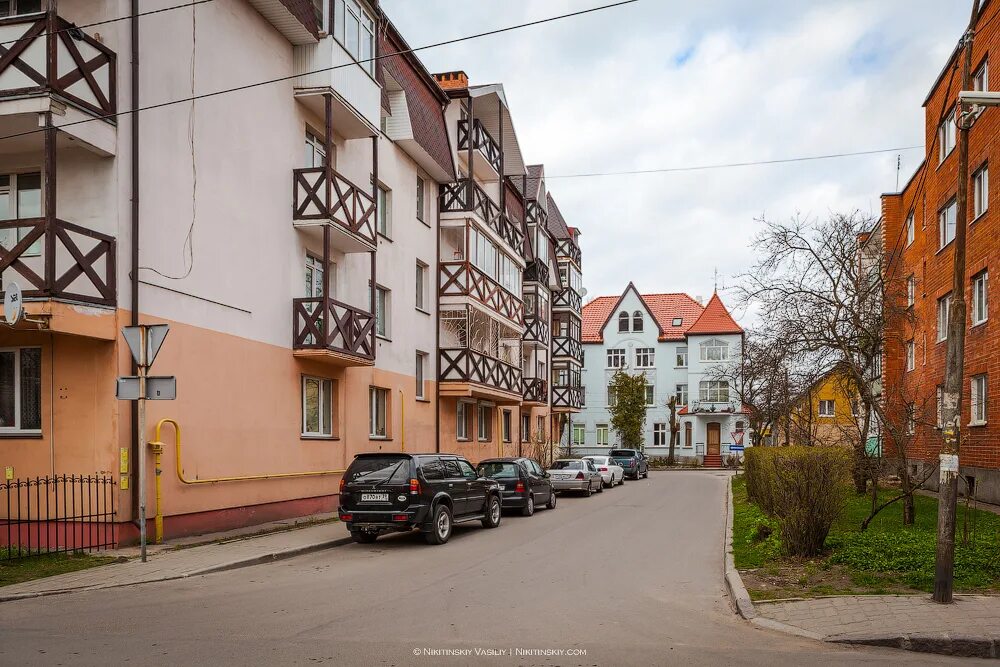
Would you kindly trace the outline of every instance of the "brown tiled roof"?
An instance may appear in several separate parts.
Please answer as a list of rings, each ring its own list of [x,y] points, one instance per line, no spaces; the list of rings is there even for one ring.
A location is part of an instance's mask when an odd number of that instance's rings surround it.
[[[714,293],[698,319],[687,331],[687,335],[736,334],[740,334],[744,331],[734,320],[716,293]]]
[[[571,239],[569,228],[564,219],[554,199],[551,194],[547,193],[547,227],[550,233],[557,239]]]
[[[680,293],[641,294],[640,296],[647,308],[655,319],[661,333],[657,338],[661,341],[683,341],[689,329],[702,314],[703,308],[699,303],[686,294]],[[582,342],[598,343],[603,342],[602,331],[613,315],[622,296],[603,296],[595,298],[584,306],[582,312]],[[673,326],[674,318],[681,318],[681,325]]]

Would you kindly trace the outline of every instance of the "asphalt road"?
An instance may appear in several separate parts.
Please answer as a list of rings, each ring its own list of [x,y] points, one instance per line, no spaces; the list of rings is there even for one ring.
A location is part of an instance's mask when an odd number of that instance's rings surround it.
[[[843,648],[755,628],[733,615],[722,587],[725,475],[702,472],[653,473],[648,480],[634,481],[590,498],[562,496],[555,511],[539,510],[534,517],[507,516],[498,530],[484,530],[477,524],[457,527],[450,543],[430,548],[416,534],[382,538],[374,545],[349,545],[281,562],[180,581],[0,603],[0,664],[145,664],[236,665],[261,664],[412,665],[485,664],[522,665],[749,665],[938,664],[948,659],[884,649]],[[442,655],[440,650],[467,651],[464,655]],[[526,655],[525,650],[569,653]]]

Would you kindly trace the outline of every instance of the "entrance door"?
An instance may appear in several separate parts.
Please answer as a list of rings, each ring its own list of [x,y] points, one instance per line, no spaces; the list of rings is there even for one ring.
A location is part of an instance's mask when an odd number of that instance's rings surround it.
[[[712,422],[707,424],[707,440],[706,455],[720,455],[721,447],[721,424],[717,422]]]

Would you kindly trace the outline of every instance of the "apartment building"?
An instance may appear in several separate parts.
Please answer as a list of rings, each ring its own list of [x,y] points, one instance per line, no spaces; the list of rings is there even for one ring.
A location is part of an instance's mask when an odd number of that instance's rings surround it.
[[[640,294],[631,282],[620,296],[600,296],[584,305],[582,340],[584,351],[583,380],[585,399],[583,409],[571,423],[573,452],[599,454],[620,444],[610,426],[610,408],[616,400],[610,388],[611,377],[620,369],[646,376],[647,416],[644,451],[651,457],[666,457],[669,451],[669,398],[676,397],[680,437],[674,454],[678,459],[718,466],[731,445],[743,439],[748,423],[732,383],[739,380],[729,371],[742,354],[743,329],[736,323],[716,293],[706,305],[683,293]]]
[[[958,184],[957,118],[964,112],[956,105],[961,83],[959,53],[956,48],[924,100],[926,158],[900,192],[882,195],[882,243],[887,271],[898,287],[898,306],[913,309],[909,321],[896,321],[886,333],[884,375],[885,399],[892,412],[908,424],[903,428],[905,442],[891,443],[904,448],[916,473],[926,465],[936,465],[942,439],[938,406],[944,375],[949,304],[952,294],[958,187],[967,188],[969,206],[965,292],[968,313],[962,410],[961,493],[972,492],[979,500],[1000,503],[1000,406],[992,397],[1000,375],[996,351],[1000,335],[996,317],[990,318],[990,274],[1000,265],[1000,222],[991,208],[990,168],[993,155],[1000,155],[1000,111],[990,108],[975,113],[969,136],[969,182]],[[978,90],[997,90],[991,71],[991,55],[1000,44],[1000,26],[981,18],[972,53],[973,87]],[[936,489],[937,475],[931,473],[927,484]]]
[[[172,327],[152,372],[178,377],[178,400],[149,403],[147,440],[153,439],[156,421],[168,417],[180,424],[183,459],[173,454],[173,429],[165,425],[161,504],[155,507],[152,468],[147,470],[149,513],[162,512],[167,537],[333,509],[340,474],[357,452],[430,446],[435,436],[437,304],[433,288],[438,257],[437,201],[442,184],[455,182],[455,168],[445,124],[446,95],[414,56],[371,61],[376,52],[399,52],[405,43],[376,5],[350,0],[225,0],[167,11],[139,19],[139,40],[131,42],[128,20],[74,28],[131,14],[125,0],[52,0],[1,4],[0,40],[11,43],[0,70],[0,201],[7,208],[0,229],[0,280],[23,288],[27,317],[14,328],[0,327],[0,463],[16,478],[61,474],[114,473],[120,541],[134,539],[137,437],[130,403],[115,401],[115,377],[132,374],[130,353],[118,334],[124,325],[158,322]],[[273,78],[276,83],[132,114],[114,113]],[[143,3],[143,12],[169,6],[166,1]]]

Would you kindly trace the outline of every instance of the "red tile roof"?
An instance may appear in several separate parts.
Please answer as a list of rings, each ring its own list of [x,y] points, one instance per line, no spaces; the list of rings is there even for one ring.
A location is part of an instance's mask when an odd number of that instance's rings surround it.
[[[658,339],[662,341],[683,341],[688,330],[702,314],[703,309],[701,305],[687,294],[680,293],[640,294],[662,332]],[[601,333],[622,296],[603,296],[596,298],[585,305],[582,312],[582,342],[598,343],[603,341]],[[676,317],[682,320],[680,326],[674,326],[673,322]]]
[[[744,330],[736,323],[716,293],[715,292],[699,317],[687,331],[687,335],[736,334],[742,334]]]

